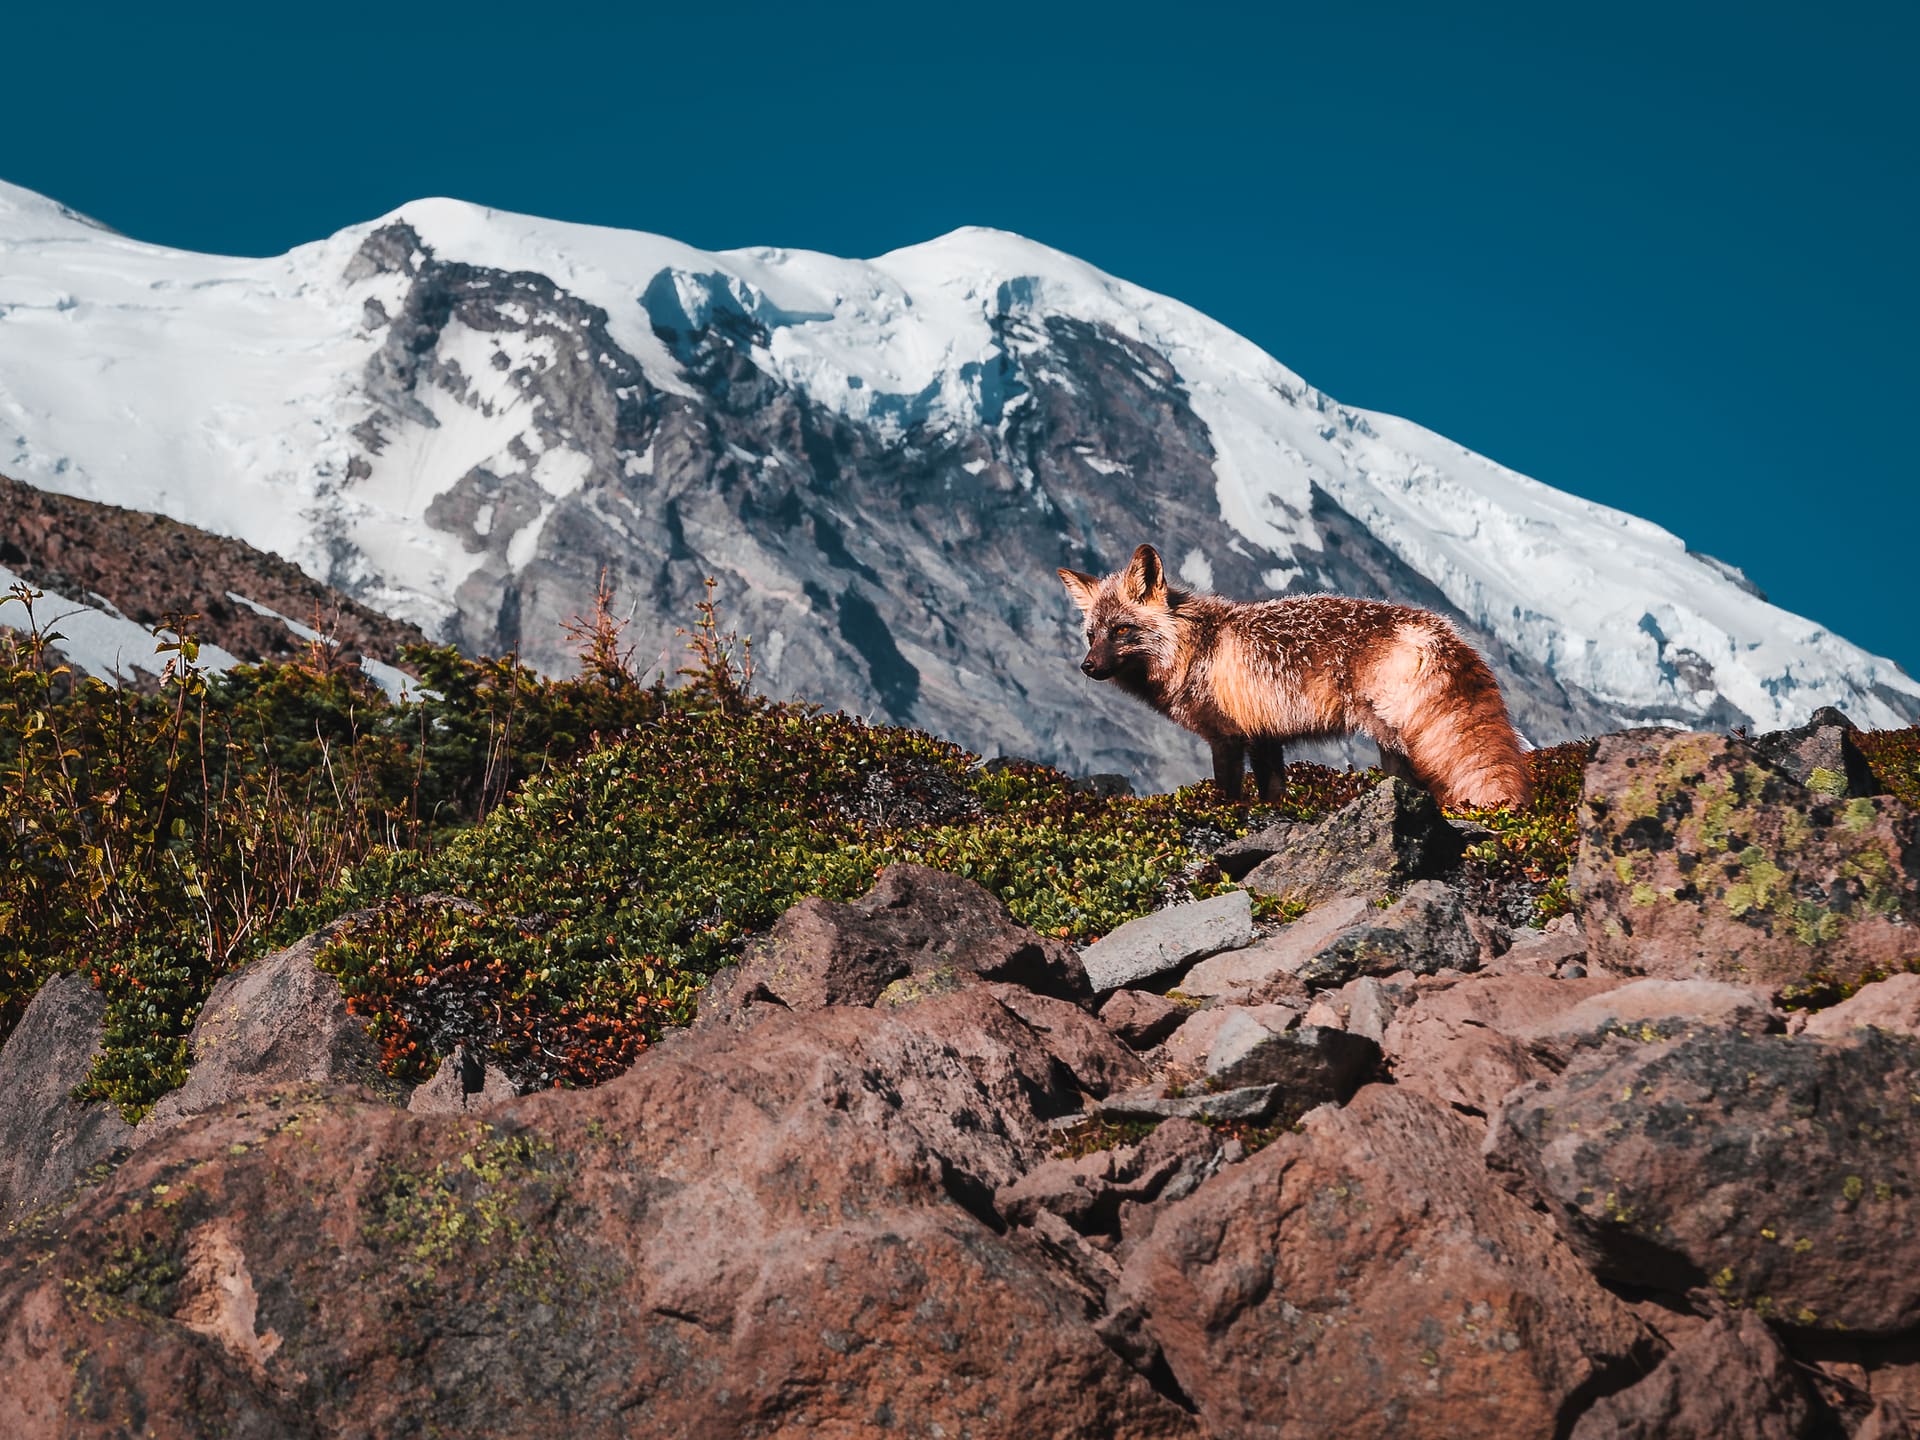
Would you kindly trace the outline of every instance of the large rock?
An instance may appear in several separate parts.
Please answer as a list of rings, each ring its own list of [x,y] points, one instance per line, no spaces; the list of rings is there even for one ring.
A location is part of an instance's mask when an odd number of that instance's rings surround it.
[[[1585,774],[1579,846],[1571,877],[1593,958],[1616,970],[1676,977],[1701,976],[1776,985],[1824,968],[1848,980],[1920,956],[1920,817],[1893,797],[1838,798],[1803,787],[1765,762],[1751,745],[1732,737],[1634,730],[1602,739]]]
[[[1379,915],[1380,911],[1360,896],[1342,896],[1311,907],[1306,914],[1252,944],[1198,962],[1179,980],[1180,993],[1195,999],[1217,998],[1238,1003],[1258,1002],[1296,992],[1305,993],[1298,976],[1336,936]]]
[[[1623,1284],[1672,1293],[1704,1285],[1778,1323],[1806,1329],[1844,1327],[1858,1336],[1890,1335],[1920,1326],[1920,1103],[1920,1040],[1869,1029],[1846,1042],[1713,1031],[1650,1044],[1619,1038],[1578,1057],[1560,1077],[1512,1092],[1489,1130],[1490,1158],[1524,1182],[1555,1211],[1569,1239],[1601,1275]]]
[[[1219,952],[1248,945],[1254,938],[1250,893],[1236,889],[1205,900],[1169,907],[1125,923],[1080,953],[1093,992],[1102,993],[1137,984]]]
[[[1599,1286],[1558,1238],[1550,1221],[1493,1184],[1479,1157],[1479,1129],[1429,1100],[1385,1086],[1369,1086],[1345,1108],[1315,1110],[1299,1134],[1287,1134],[1164,1211],[1124,1267],[1123,1290],[1163,1349],[1167,1365],[1213,1435],[1312,1439],[1369,1437],[1550,1436],[1576,1398],[1649,1354],[1649,1336],[1623,1304]]]
[[[1435,876],[1460,858],[1465,846],[1460,833],[1446,821],[1429,792],[1391,776],[1370,791],[1315,825],[1292,827],[1278,842],[1277,850],[1247,873],[1244,884],[1256,893],[1318,900],[1347,893],[1377,899],[1400,891],[1415,880]]]
[[[654,1050],[607,1086],[516,1099],[483,1116],[430,1116],[286,1090],[157,1137],[84,1203],[29,1267],[0,1266],[0,1435],[119,1437],[132,1414],[151,1437],[333,1437],[411,1434],[602,1437],[886,1433],[1027,1437],[1190,1436],[1196,1426],[1098,1331],[1098,1299],[1024,1231],[1005,1232],[992,1198],[1048,1157],[1052,1118],[1079,1105],[1077,1085],[1038,1035],[978,985],[908,1006],[773,1013],[751,1028],[711,1027]]]
[[[739,964],[718,973],[701,996],[700,1023],[749,1023],[755,1003],[769,1003],[797,1011],[831,1005],[872,1006],[891,985],[913,980],[896,997],[978,980],[1006,981],[1054,995],[1078,999],[1088,993],[1085,972],[1071,945],[1041,936],[1014,921],[1001,901],[974,881],[923,866],[899,863],[883,869],[869,893],[851,904],[811,896],[790,907]]]
[[[78,1180],[131,1142],[133,1131],[112,1104],[75,1100],[71,1092],[87,1078],[102,1039],[105,1002],[96,990],[78,975],[55,975],[44,983],[0,1051],[0,1235],[9,1223],[64,1194]]]
[[[1391,907],[1339,932],[1294,972],[1309,991],[1335,988],[1362,976],[1383,976],[1405,971],[1418,975],[1477,970],[1492,948],[1470,922],[1457,890],[1436,880],[1415,881]]]
[[[1866,757],[1852,737],[1858,728],[1842,713],[1832,707],[1821,707],[1800,727],[1754,736],[1751,742],[1760,758],[1815,793],[1837,798],[1874,795],[1879,788]]]
[[[1113,993],[1099,1008],[1099,1017],[1117,1037],[1134,1050],[1145,1050],[1156,1046],[1181,1025],[1191,1012],[1191,1007],[1150,991],[1122,989]]]
[[[1804,1382],[1768,1326],[1750,1312],[1716,1317],[1668,1354],[1648,1376],[1625,1390],[1600,1398],[1575,1424],[1570,1440],[1784,1440],[1805,1440],[1828,1431]]]
[[[1920,974],[1902,973],[1864,986],[1844,1001],[1828,1009],[1816,1012],[1806,1019],[1803,1034],[1843,1039],[1861,1027],[1874,1027],[1912,1036],[1920,1036]]]
[[[313,963],[335,930],[332,926],[287,948],[247,964],[214,985],[190,1035],[191,1070],[185,1085],[161,1098],[138,1127],[134,1143],[143,1144],[186,1119],[234,1099],[293,1083],[359,1084],[400,1103],[405,1089],[381,1072],[378,1052],[361,1019],[350,1014],[338,981]]]
[[[1469,977],[1424,980],[1401,987],[1381,1042],[1396,1081],[1471,1114],[1491,1115],[1506,1094],[1520,1084],[1557,1075],[1577,1053],[1618,1035],[1645,1043],[1713,1029],[1758,1034],[1781,1030],[1783,1022],[1762,991],[1712,981],[1622,980],[1616,978],[1556,979],[1541,976]]]

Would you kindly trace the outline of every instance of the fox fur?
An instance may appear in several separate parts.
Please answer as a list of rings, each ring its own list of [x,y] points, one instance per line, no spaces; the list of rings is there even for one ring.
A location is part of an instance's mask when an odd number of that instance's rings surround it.
[[[1248,752],[1262,799],[1279,799],[1284,785],[1284,742],[1364,733],[1379,745],[1384,770],[1424,785],[1446,809],[1526,804],[1531,794],[1529,771],[1494,674],[1444,618],[1426,609],[1323,594],[1246,603],[1169,586],[1157,551],[1141,544],[1124,572],[1103,579],[1062,568],[1057,572],[1084,616],[1088,650],[1080,668],[1093,679],[1111,681],[1210,743],[1216,782],[1229,799],[1240,799]]]

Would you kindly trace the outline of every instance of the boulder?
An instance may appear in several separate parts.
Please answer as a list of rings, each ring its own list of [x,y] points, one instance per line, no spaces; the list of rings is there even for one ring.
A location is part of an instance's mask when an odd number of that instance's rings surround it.
[[[1343,896],[1315,905],[1306,914],[1247,947],[1211,957],[1193,966],[1179,981],[1179,993],[1197,999],[1217,998],[1238,1003],[1249,1003],[1305,991],[1296,977],[1335,936],[1381,912],[1359,896]]]
[[[349,1012],[337,978],[316,968],[315,961],[336,930],[336,925],[310,935],[290,947],[253,961],[216,983],[190,1033],[191,1068],[185,1084],[161,1098],[137,1128],[134,1143],[140,1146],[186,1119],[227,1102],[281,1085],[307,1082],[361,1085],[397,1104],[405,1098],[405,1088],[381,1072],[377,1047],[367,1034],[365,1022]]]
[[[1655,1044],[1620,1037],[1580,1054],[1560,1077],[1523,1086],[1508,1096],[1488,1131],[1489,1158],[1552,1208],[1570,1242],[1603,1277],[1670,1295],[1704,1286],[1778,1324],[1806,1329],[1842,1327],[1857,1336],[1892,1335],[1920,1325],[1920,1105],[1920,1040],[1867,1028],[1845,1042],[1711,1029]]]
[[[1102,1335],[1097,1295],[1023,1230],[1007,1232],[992,1197],[1048,1157],[1055,1119],[1080,1103],[1071,1078],[1040,1036],[980,986],[899,1008],[830,1007],[704,1030],[646,1053],[626,1075],[593,1090],[541,1092],[476,1116],[415,1115],[326,1092],[276,1091],[156,1138],[76,1210],[31,1266],[0,1269],[0,1435],[123,1435],[129,1413],[147,1436],[323,1437],[425,1433],[587,1439],[679,1435],[937,1433],[998,1437],[1193,1436],[1193,1418]]]
[[[1571,1431],[1571,1440],[1803,1440],[1829,1433],[1817,1405],[1785,1351],[1763,1321],[1750,1312],[1717,1316],[1665,1356],[1649,1375],[1626,1389],[1600,1398],[1581,1416]]]
[[[1138,1082],[1145,1072],[1145,1063],[1096,1018],[1073,1003],[1008,984],[988,984],[988,992],[1035,1032],[1082,1092],[1097,1098]]]
[[[65,974],[47,978],[0,1051],[0,1234],[12,1222],[65,1194],[73,1185],[131,1143],[133,1131],[113,1104],[73,1099],[72,1091],[86,1080],[101,1043],[106,1001],[84,978]]]
[[[1236,889],[1205,900],[1165,908],[1125,923],[1080,953],[1091,988],[1097,994],[1137,984],[1219,952],[1245,946],[1254,939],[1250,893]]]
[[[1172,1117],[1268,1125],[1289,1122],[1322,1103],[1346,1101],[1379,1064],[1379,1048],[1364,1037],[1318,1027],[1270,1028],[1246,1010],[1228,1009],[1213,1035],[1202,1078],[1192,1084],[1177,1073],[1107,1097],[1098,1106],[1103,1115],[1114,1119]]]
[[[1603,738],[1585,774],[1578,851],[1570,876],[1593,960],[1626,973],[1735,980],[1777,986],[1825,969],[1845,980],[1896,968],[1920,954],[1920,816],[1892,797],[1838,798],[1803,787],[1765,762],[1753,746],[1734,737],[1641,730]]]
[[[1192,1013],[1191,1007],[1149,991],[1122,989],[1114,992],[1099,1008],[1099,1017],[1119,1039],[1135,1050],[1148,1050],[1161,1043]]]
[[[1294,897],[1317,901],[1340,895],[1357,895],[1376,900],[1398,892],[1416,880],[1433,876],[1455,863],[1465,850],[1462,836],[1447,822],[1429,792],[1391,776],[1364,795],[1314,825],[1295,826],[1278,842],[1280,847],[1246,874],[1245,885],[1257,894]]]
[[[1862,987],[1853,995],[1835,1006],[1813,1013],[1805,1022],[1802,1033],[1829,1038],[1844,1038],[1861,1027],[1874,1027],[1910,1036],[1920,1036],[1920,974],[1901,973]]]
[[[974,881],[916,864],[886,866],[867,895],[849,904],[811,896],[790,907],[739,964],[720,971],[701,995],[699,1024],[748,1024],[757,1005],[803,1010],[832,1005],[872,1006],[897,982],[913,982],[891,992],[889,1001],[905,1001],[979,979],[1011,982],[1052,995],[1077,999],[1089,993],[1081,963],[1070,944],[1041,936],[1013,921],[1002,902]]]
[[[1648,1333],[1621,1302],[1598,1285],[1561,1241],[1549,1220],[1493,1184],[1480,1159],[1478,1128],[1427,1099],[1387,1086],[1368,1086],[1346,1108],[1321,1108],[1257,1153],[1164,1209],[1124,1265],[1120,1292],[1162,1347],[1167,1367],[1211,1434],[1320,1440],[1325,1437],[1549,1436],[1577,1399],[1651,1356]]]
[[[1458,891],[1436,880],[1415,881],[1389,909],[1339,932],[1293,972],[1310,992],[1336,987],[1362,975],[1382,976],[1405,970],[1417,975],[1476,970],[1491,953],[1470,923]]]
[[[1866,757],[1852,738],[1858,728],[1841,712],[1832,707],[1821,707],[1801,727],[1762,734],[1751,739],[1754,751],[1763,760],[1813,792],[1834,798],[1869,796],[1880,790]]]
[[[1622,1034],[1643,1043],[1714,1028],[1756,1034],[1781,1030],[1784,1024],[1763,991],[1706,981],[1623,980],[1608,978],[1564,980],[1541,976],[1471,977],[1422,982],[1406,988],[1381,1041],[1397,1082],[1472,1114],[1491,1115],[1508,1092],[1524,1082],[1548,1078],[1562,1071],[1576,1052]]]

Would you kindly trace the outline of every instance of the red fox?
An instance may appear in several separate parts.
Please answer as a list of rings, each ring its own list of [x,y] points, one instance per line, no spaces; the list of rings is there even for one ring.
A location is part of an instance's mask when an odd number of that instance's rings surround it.
[[[1217,785],[1230,800],[1240,799],[1248,749],[1261,798],[1278,799],[1284,782],[1284,741],[1362,733],[1379,744],[1383,770],[1426,786],[1446,809],[1525,804],[1531,797],[1530,774],[1493,673],[1444,618],[1427,610],[1375,601],[1320,595],[1245,603],[1169,587],[1156,549],[1141,544],[1122,573],[1102,579],[1063,568],[1057,572],[1085,616],[1088,651],[1080,669],[1095,680],[1110,680],[1210,743]]]

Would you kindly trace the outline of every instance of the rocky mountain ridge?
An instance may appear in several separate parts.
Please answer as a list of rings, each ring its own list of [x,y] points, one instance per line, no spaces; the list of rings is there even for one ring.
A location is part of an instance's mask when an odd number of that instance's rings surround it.
[[[339,649],[343,663],[358,664],[396,694],[408,681],[398,666],[404,645],[427,642],[420,630],[380,614],[304,574],[288,562],[238,541],[160,517],[44,491],[0,475],[0,594],[18,581],[41,594],[34,619],[64,637],[54,647],[80,671],[103,679],[149,683],[164,669],[165,656],[156,654],[153,632],[170,613],[185,622],[201,642],[204,662],[214,669],[237,663],[283,662],[305,651],[321,635]],[[0,605],[0,626],[24,630],[28,618],[17,603]]]
[[[1016,236],[969,230],[865,263],[770,248],[709,254],[670,241],[426,200],[273,260],[237,261],[169,252],[101,232],[38,196],[0,191],[0,430],[13,432],[0,461],[33,485],[131,505],[241,536],[438,638],[565,668],[561,622],[584,611],[603,570],[630,606],[638,648],[667,666],[707,575],[755,649],[762,684],[992,748],[1167,785],[1204,768],[1191,739],[1075,673],[1076,627],[1053,568],[1105,569],[1152,538],[1185,580],[1244,597],[1331,589],[1424,604],[1450,614],[1496,666],[1522,727],[1539,743],[1645,721],[1773,728],[1831,702],[1872,726],[1920,715],[1920,686],[1895,667],[1769,605],[1742,576],[1647,523],[1556,492],[1398,419],[1341,405],[1205,316]],[[111,406],[87,388],[102,355],[119,377]]]

